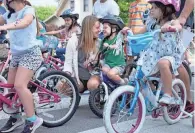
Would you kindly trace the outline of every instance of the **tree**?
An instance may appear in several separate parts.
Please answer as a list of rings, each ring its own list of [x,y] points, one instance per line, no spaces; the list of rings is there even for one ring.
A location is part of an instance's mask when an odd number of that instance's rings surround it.
[[[120,8],[120,16],[126,24],[127,24],[129,16],[129,9],[128,11],[130,3],[136,0],[116,0],[116,1],[118,4]]]
[[[36,14],[38,18],[38,19],[43,21],[49,17],[56,11],[56,7],[52,6],[37,6],[35,7],[36,11]]]

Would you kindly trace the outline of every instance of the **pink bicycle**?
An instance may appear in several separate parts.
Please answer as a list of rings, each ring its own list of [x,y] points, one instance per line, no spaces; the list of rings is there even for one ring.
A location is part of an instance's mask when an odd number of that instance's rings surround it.
[[[63,69],[64,62],[61,61],[51,56],[47,50],[43,51],[42,52],[43,58],[44,60],[42,64],[39,69],[35,72],[35,78],[37,78],[44,73],[48,71],[55,70],[62,71],[62,67]]]
[[[30,81],[28,87],[33,94],[36,114],[44,120],[43,126],[49,127],[53,127],[60,126],[69,121],[75,113],[79,103],[79,95],[78,90],[76,84],[70,76],[63,72],[59,71],[51,71],[47,72],[42,75],[37,79]],[[23,107],[18,95],[15,91],[13,85],[0,82],[0,88],[7,89],[10,91],[5,95],[4,95],[0,93],[0,111],[3,111],[2,110],[7,114],[11,114],[22,113],[23,111]],[[72,93],[72,95],[66,95],[65,91],[61,88],[59,89],[57,84],[63,81],[67,89],[67,86]]]

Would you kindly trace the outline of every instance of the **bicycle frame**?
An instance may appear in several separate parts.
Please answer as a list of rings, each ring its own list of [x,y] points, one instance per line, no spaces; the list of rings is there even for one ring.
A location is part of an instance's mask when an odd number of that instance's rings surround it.
[[[0,74],[1,76],[8,65],[11,58],[11,54],[9,50],[8,52],[8,56],[5,62],[4,60],[0,65]]]
[[[140,84],[141,82],[141,86],[146,86],[150,87],[149,84],[145,84],[147,83],[149,82],[147,82],[145,83],[143,77],[144,79],[144,76],[141,69],[141,66],[137,66],[136,69],[135,79],[132,84],[130,81],[129,85],[135,86],[135,91],[134,95],[135,94],[131,103],[130,102],[131,106],[132,107],[130,107],[128,112],[131,114],[135,113],[134,112],[134,111],[137,101],[138,96],[140,92]],[[151,93],[154,97],[155,95],[155,100],[154,102],[158,105],[157,101],[158,101],[160,95],[162,84],[163,83],[158,82],[160,83],[158,88],[157,91],[156,95],[153,94],[153,92]],[[122,101],[120,105],[121,110],[125,105],[126,104],[127,96],[125,93],[122,97]],[[154,77],[146,77],[146,81],[152,81],[153,80],[160,81],[160,78]],[[145,87],[145,88],[142,89],[149,89]],[[148,91],[152,91],[151,89]]]
[[[0,87],[3,88],[9,89],[11,92],[4,96],[1,93],[0,96],[0,100],[1,106],[0,104],[1,108],[3,103],[4,103],[8,105],[10,107],[18,108],[23,105],[21,104],[23,103],[19,103],[15,104],[15,103],[18,99],[19,97],[17,93],[16,93],[14,89],[14,85],[10,84],[8,84],[0,83]],[[44,94],[49,94],[47,95],[54,97],[52,98],[53,100],[52,102],[51,99],[40,99],[39,104],[49,103],[51,102],[58,103],[61,99],[58,95],[41,86],[36,83],[35,83],[36,81],[39,82],[37,79],[34,83],[33,81],[30,81],[29,84],[30,84],[37,87],[39,91],[38,93],[39,95]],[[13,93],[14,93],[15,93],[12,100],[8,99],[7,96],[8,96]]]
[[[101,69],[99,73],[101,73],[99,75],[101,83],[99,84],[102,84],[104,87],[105,92],[105,96],[104,101],[106,101],[108,99],[109,95],[108,87],[111,88],[112,91],[116,88],[120,86],[120,85],[114,82],[114,81],[107,77],[107,75],[103,74],[102,70]]]
[[[61,70],[60,67],[55,63],[61,63],[59,64],[64,65],[64,62],[62,62],[55,58],[49,55],[47,56],[49,57],[44,58],[44,63],[49,64],[51,64],[55,69],[56,70]]]

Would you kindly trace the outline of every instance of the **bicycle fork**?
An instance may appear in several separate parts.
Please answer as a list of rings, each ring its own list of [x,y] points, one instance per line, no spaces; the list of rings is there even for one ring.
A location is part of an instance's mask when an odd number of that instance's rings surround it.
[[[107,85],[103,82],[102,83],[100,86],[100,102],[103,103],[104,103],[108,100],[109,94]]]

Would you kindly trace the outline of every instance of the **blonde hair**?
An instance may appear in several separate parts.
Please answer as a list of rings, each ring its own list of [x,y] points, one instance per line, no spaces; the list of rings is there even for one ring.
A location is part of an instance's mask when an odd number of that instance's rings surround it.
[[[95,23],[99,21],[98,18],[97,18],[94,16],[90,15],[90,16],[85,17],[82,23],[82,33],[80,37],[80,41],[79,41],[80,43],[78,47],[79,49],[81,48],[83,52],[87,55],[92,52],[95,53],[97,49],[96,50],[96,45],[97,39],[94,38],[92,28],[93,30],[93,25],[94,27]]]

